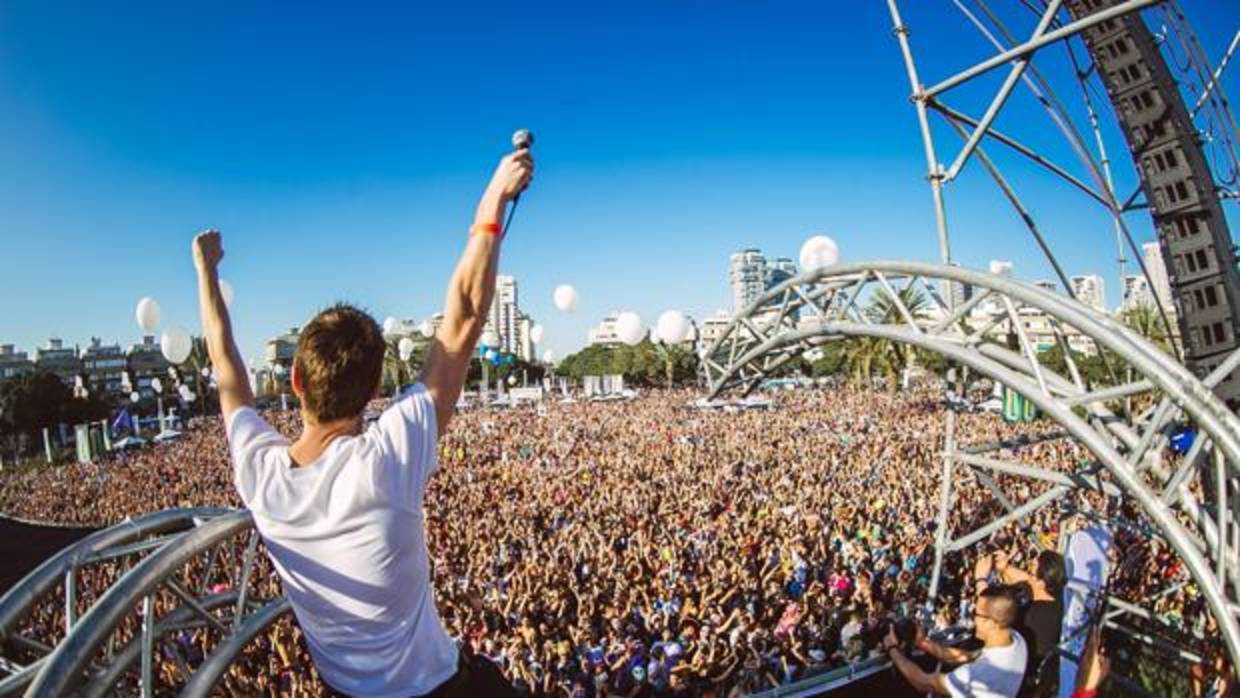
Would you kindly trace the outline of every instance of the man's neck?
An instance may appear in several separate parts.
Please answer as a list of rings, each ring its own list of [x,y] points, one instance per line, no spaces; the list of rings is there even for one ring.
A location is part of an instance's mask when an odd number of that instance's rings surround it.
[[[986,648],[1000,648],[1009,646],[1013,641],[1011,629],[996,629],[986,637],[981,638]]]
[[[303,413],[304,428],[297,440],[289,447],[289,453],[295,467],[312,463],[320,457],[333,440],[342,436],[355,435],[361,432],[362,420],[361,416],[321,423],[315,421]]]

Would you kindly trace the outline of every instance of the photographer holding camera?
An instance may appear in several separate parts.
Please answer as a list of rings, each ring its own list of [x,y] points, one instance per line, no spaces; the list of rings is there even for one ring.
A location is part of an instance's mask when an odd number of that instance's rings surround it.
[[[928,692],[950,697],[1014,698],[1021,688],[1028,658],[1026,642],[1014,628],[1019,612],[1016,589],[1005,585],[987,585],[980,564],[975,573],[980,589],[974,609],[975,636],[984,643],[980,650],[970,652],[959,648],[946,647],[926,638],[919,626],[916,630],[915,647],[944,663],[960,665],[948,673],[927,673],[907,656],[893,625],[882,644],[897,671],[920,693]]]
[[[1009,564],[1009,554],[998,552],[979,560],[979,568],[989,564],[1004,584],[1014,585],[1027,584],[1031,593],[1028,605],[1022,603],[1016,628],[1030,645],[1030,655],[1023,696],[1040,697],[1053,695],[1052,691],[1056,686],[1058,675],[1058,659],[1057,648],[1061,633],[1064,610],[1062,595],[1066,580],[1066,570],[1063,556],[1054,551],[1044,550],[1036,556],[1034,571],[1030,573]],[[989,570],[983,569],[979,578],[987,576]]]

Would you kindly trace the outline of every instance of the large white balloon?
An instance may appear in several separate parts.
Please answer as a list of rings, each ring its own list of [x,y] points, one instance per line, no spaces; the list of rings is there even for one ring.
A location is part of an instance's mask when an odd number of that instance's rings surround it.
[[[398,346],[400,358],[403,361],[407,361],[412,355],[415,348],[415,343],[410,337],[405,337],[400,340]]]
[[[135,403],[139,402],[140,398],[139,393],[135,392],[131,392],[129,396],[131,402]]]
[[[577,293],[574,287],[570,285],[565,284],[557,287],[554,292],[553,299],[555,306],[561,311],[566,312],[570,312],[574,311],[577,305]]]
[[[498,347],[500,343],[500,339],[496,333],[492,331],[486,331],[480,339],[480,343],[483,347],[488,348]]]
[[[817,235],[810,238],[802,245],[799,258],[802,271],[807,271],[833,265],[839,262],[840,254],[839,247],[832,238],[822,235]]]
[[[396,318],[389,316],[384,321],[382,327],[384,334],[392,334],[396,328],[398,322]]]
[[[551,349],[547,349],[543,355],[543,362],[549,364],[554,362],[555,358],[555,353]]]
[[[142,297],[137,305],[135,313],[137,321],[141,329],[146,333],[153,332],[158,325],[160,320],[160,307],[157,301],[150,297]]]
[[[179,365],[185,362],[192,350],[192,340],[189,334],[184,328],[174,327],[164,331],[160,342],[162,354],[166,360],[175,365]]]
[[[434,333],[434,329],[430,321],[423,321],[419,327],[419,332],[423,337],[428,339],[432,337]]]
[[[541,325],[535,324],[530,331],[530,338],[533,343],[537,344],[541,344],[544,338],[544,329]]]
[[[640,316],[635,313],[626,311],[619,314],[615,322],[615,331],[618,338],[624,343],[628,345],[635,345],[641,342],[644,336],[645,332],[642,326]]]
[[[688,321],[684,314],[677,310],[667,310],[659,316],[656,325],[656,331],[659,339],[670,344],[675,344],[685,341],[688,337],[690,326]]]
[[[228,281],[221,279],[219,281],[219,286],[222,298],[224,300],[226,307],[231,308],[231,307],[235,294],[233,287]]]

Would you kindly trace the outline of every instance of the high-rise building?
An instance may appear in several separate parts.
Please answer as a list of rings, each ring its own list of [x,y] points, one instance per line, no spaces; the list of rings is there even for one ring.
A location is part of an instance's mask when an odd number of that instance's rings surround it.
[[[13,344],[2,344],[0,348],[0,380],[33,372],[34,364],[28,357],[27,353],[16,351]]]
[[[1072,276],[1070,280],[1074,295],[1077,301],[1102,311],[1106,311],[1104,280],[1099,275],[1093,274]]]
[[[519,312],[516,330],[516,340],[514,353],[523,361],[532,361],[535,354],[534,343],[530,334],[533,324],[529,316],[523,312]]]
[[[729,282],[732,290],[733,310],[738,313],[750,303],[759,298],[767,286],[767,263],[760,250],[755,248],[750,248],[733,253],[730,258],[729,267]]]
[[[1144,261],[1152,285],[1151,292],[1155,300],[1165,309],[1169,310],[1173,309],[1173,299],[1169,276],[1162,252],[1160,243],[1156,241],[1142,244]]]
[[[520,321],[524,314],[520,311],[517,281],[513,276],[499,275],[496,280],[496,287],[484,332],[493,332],[499,340],[498,349],[505,352],[521,355]]]
[[[765,274],[765,288],[769,289],[783,282],[796,276],[798,272],[796,264],[790,258],[784,257],[781,257],[767,260]]]
[[[1152,306],[1154,302],[1154,296],[1144,275],[1138,274],[1131,274],[1124,277],[1123,297],[1121,307],[1122,312],[1141,306]]]
[[[38,369],[55,373],[68,387],[73,387],[81,373],[82,367],[76,348],[66,348],[60,338],[49,338],[46,346],[36,349],[35,356],[35,364]]]

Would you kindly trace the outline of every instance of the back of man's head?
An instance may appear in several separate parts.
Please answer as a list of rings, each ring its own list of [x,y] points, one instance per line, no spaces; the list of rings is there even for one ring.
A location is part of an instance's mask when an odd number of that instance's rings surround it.
[[[386,345],[379,325],[366,313],[348,304],[337,304],[319,313],[301,331],[294,361],[300,384],[300,392],[303,408],[309,417],[321,423],[359,416],[375,394],[381,377]]]
[[[1040,553],[1037,559],[1036,577],[1045,585],[1047,592],[1054,596],[1060,595],[1066,583],[1066,569],[1063,556],[1056,552],[1047,550]]]
[[[994,585],[985,589],[980,596],[987,601],[987,616],[1002,628],[1011,628],[1016,621],[1019,610],[1017,591],[1009,585]]]

